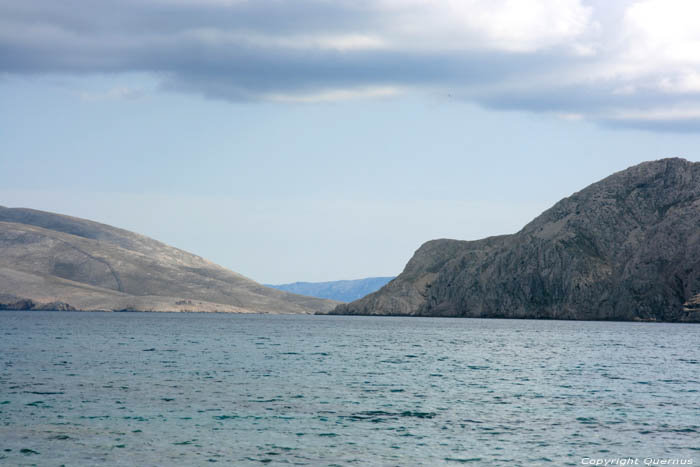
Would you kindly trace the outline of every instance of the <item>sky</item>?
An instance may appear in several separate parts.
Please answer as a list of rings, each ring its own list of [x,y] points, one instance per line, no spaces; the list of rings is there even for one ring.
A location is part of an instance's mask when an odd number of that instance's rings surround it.
[[[397,275],[420,244],[434,238],[473,239],[516,231],[555,202],[612,173],[646,160],[678,156],[700,161],[700,3],[693,0],[400,0],[95,0],[0,0],[0,205],[41,209],[90,219],[138,232],[204,257],[263,283],[334,280]]]

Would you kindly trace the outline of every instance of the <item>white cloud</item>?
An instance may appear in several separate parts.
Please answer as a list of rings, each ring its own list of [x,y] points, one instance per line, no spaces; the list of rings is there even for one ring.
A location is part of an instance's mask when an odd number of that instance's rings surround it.
[[[236,30],[230,30],[219,28],[197,28],[183,32],[183,37],[193,39],[204,44],[215,46],[238,46],[242,45],[257,46],[268,48],[309,49],[324,49],[341,51],[371,49],[378,49],[387,46],[381,38],[369,35],[359,34],[344,34],[330,35],[326,34],[310,35],[299,34],[285,35],[262,34],[254,31]]]
[[[675,94],[692,93],[700,93],[700,71],[689,69],[678,71],[675,76],[664,77],[659,82],[659,87],[666,92]]]
[[[661,62],[683,64],[700,64],[700,3],[696,0],[645,0],[631,5],[626,11],[623,23],[624,31],[630,43],[628,55],[637,60],[652,60],[656,66]]]
[[[672,121],[696,121],[700,122],[700,106],[681,106],[683,107],[663,108],[652,108],[633,110],[622,110],[611,113],[610,120],[625,121],[632,120],[652,122],[655,121],[667,122]]]
[[[286,94],[280,93],[272,93],[262,96],[266,99],[271,101],[286,102],[313,103],[339,101],[355,99],[382,98],[393,97],[400,94],[401,90],[396,87],[384,86],[386,87],[369,87],[345,89],[334,89],[305,94],[301,93]]]
[[[379,0],[380,8],[388,12],[388,33],[398,47],[409,43],[415,47],[445,50],[456,49],[475,49],[482,48],[514,52],[531,52],[554,46],[566,46],[573,50],[590,52],[590,46],[576,42],[593,26],[591,22],[591,8],[583,5],[580,0],[447,0],[440,2],[425,0]]]

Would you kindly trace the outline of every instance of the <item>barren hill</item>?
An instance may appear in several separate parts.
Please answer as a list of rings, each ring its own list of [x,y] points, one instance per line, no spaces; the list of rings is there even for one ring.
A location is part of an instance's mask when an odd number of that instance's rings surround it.
[[[202,258],[135,233],[83,219],[28,209],[13,209],[0,207],[0,308],[27,309],[129,310],[138,311],[205,311],[283,313],[307,313],[329,311],[337,302],[301,296],[269,288]]]

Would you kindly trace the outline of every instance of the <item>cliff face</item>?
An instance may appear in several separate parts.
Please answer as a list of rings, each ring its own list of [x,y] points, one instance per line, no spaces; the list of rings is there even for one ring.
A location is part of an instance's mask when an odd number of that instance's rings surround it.
[[[163,311],[207,311],[285,313],[308,313],[329,311],[337,302],[300,296],[266,287],[193,254],[169,246],[144,236],[87,220],[27,209],[11,209],[0,207],[0,309],[48,309]]]
[[[700,321],[700,309],[697,305],[697,295],[700,291],[700,163],[692,163],[682,159],[665,159],[641,164],[612,175],[557,203],[515,234],[474,241],[437,240],[428,242],[417,251],[401,275],[377,292],[357,301],[336,307],[335,314],[357,314],[615,320]]]

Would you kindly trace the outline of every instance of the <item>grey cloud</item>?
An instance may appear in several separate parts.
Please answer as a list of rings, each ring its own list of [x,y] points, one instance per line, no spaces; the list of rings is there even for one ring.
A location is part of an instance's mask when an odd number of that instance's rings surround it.
[[[0,4],[0,71],[13,74],[42,73],[151,72],[161,76],[164,89],[195,93],[226,100],[255,100],[274,93],[311,93],[321,90],[375,86],[389,86],[436,89],[462,96],[489,108],[582,114],[611,127],[633,127],[663,131],[699,131],[694,120],[611,119],[611,110],[694,103],[700,104],[700,96],[690,93],[670,95],[649,89],[625,96],[615,90],[623,84],[615,81],[587,84],[558,85],[556,76],[572,68],[595,64],[599,57],[576,56],[560,47],[524,53],[449,47],[438,51],[394,44],[390,48],[338,49],[313,47],[291,47],[282,43],[246,40],[247,35],[284,37],[367,34],[383,35],[388,13],[376,9],[370,1],[264,0],[233,2],[177,2],[169,4],[154,0],[52,1],[6,0]],[[236,33],[224,41],[204,40],[191,32],[210,30]],[[603,23],[606,17],[597,10],[595,16]]]
[[[372,18],[367,16],[367,8],[359,8],[355,2],[326,2],[314,0],[280,1],[247,1],[226,3],[188,2],[171,2],[147,0],[103,0],[87,2],[80,0],[66,0],[59,2],[48,0],[5,0],[0,6],[0,11],[5,21],[15,21],[29,25],[42,23],[49,24],[74,32],[101,35],[107,33],[127,34],[132,33],[144,34],[150,32],[173,33],[186,29],[199,27],[244,28],[254,31],[265,31],[278,32],[335,30],[342,28],[354,29],[359,25],[373,23]]]
[[[587,86],[583,84],[573,84],[561,85],[551,84],[546,88],[538,88],[521,91],[498,91],[472,97],[487,107],[495,109],[508,110],[526,110],[535,112],[572,113],[578,112],[590,114],[597,112],[608,112],[620,109],[655,108],[661,106],[671,107],[675,105],[694,103],[700,105],[700,95],[686,94],[669,94],[648,90],[643,93],[626,94],[620,92],[611,86]]]

